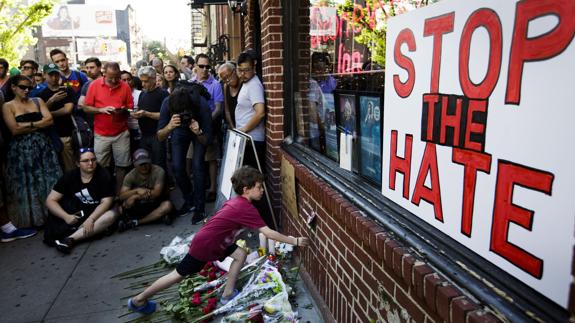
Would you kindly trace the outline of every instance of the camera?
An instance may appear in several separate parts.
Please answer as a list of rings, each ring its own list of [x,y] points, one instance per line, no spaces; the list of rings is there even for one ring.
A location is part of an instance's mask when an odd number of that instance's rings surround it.
[[[180,126],[185,128],[189,128],[190,125],[193,118],[193,116],[191,112],[183,112],[179,114],[180,118]]]

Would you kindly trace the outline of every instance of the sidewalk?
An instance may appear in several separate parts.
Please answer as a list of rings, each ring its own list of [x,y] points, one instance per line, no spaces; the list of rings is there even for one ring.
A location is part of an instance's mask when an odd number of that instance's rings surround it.
[[[0,296],[1,322],[80,322],[84,323],[99,322],[122,322],[118,317],[127,311],[122,298],[128,296],[127,283],[110,277],[123,272],[157,262],[160,258],[159,252],[162,246],[168,245],[175,235],[184,237],[198,230],[200,225],[192,226],[189,217],[175,218],[173,225],[156,224],[144,226],[120,234],[116,233],[103,239],[81,244],[73,250],[71,255],[65,256],[61,254],[54,248],[47,247],[42,241],[43,232],[30,239],[0,244],[0,285],[2,289]],[[299,312],[302,322],[321,322],[321,317],[303,284],[298,284],[298,307],[293,309]],[[311,309],[304,308],[311,303]]]

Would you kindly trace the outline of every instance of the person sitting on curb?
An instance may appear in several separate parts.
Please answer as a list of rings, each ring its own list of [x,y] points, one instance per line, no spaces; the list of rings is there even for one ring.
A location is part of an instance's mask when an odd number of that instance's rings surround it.
[[[166,175],[162,167],[153,164],[150,155],[147,150],[140,148],[135,151],[133,155],[133,163],[135,168],[128,173],[124,180],[119,194],[119,198],[122,202],[122,212],[123,217],[118,224],[118,230],[121,232],[141,224],[149,223],[162,218],[165,224],[170,224],[172,219],[170,213],[173,208],[168,196],[165,184]]]
[[[190,244],[189,252],[174,271],[160,278],[141,293],[128,300],[128,306],[131,310],[146,314],[153,313],[156,309],[156,303],[148,299],[157,293],[181,281],[187,276],[199,272],[208,261],[222,260],[229,256],[233,259],[228,275],[228,279],[221,298],[220,303],[225,304],[235,297],[238,293],[234,288],[239,273],[246,259],[247,252],[235,244],[236,236],[246,227],[258,230],[270,239],[303,247],[309,244],[308,238],[302,237],[297,238],[284,235],[266,226],[252,202],[262,198],[264,177],[259,171],[249,166],[244,166],[235,171],[231,179],[234,191],[239,195],[224,203],[222,207],[196,234]]]
[[[105,169],[97,164],[93,148],[81,148],[77,155],[79,168],[71,171],[63,175],[54,186],[47,198],[46,203],[49,213],[45,229],[44,242],[51,246],[55,246],[59,252],[68,254],[78,242],[103,232],[117,220],[117,212],[113,207],[114,195],[114,180]]]

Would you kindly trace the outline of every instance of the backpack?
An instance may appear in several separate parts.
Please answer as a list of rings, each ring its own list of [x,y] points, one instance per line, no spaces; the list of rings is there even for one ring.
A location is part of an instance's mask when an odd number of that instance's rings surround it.
[[[71,135],[71,145],[75,151],[79,150],[80,148],[93,147],[94,141],[94,136],[92,131],[88,123],[82,117],[75,115],[70,116],[74,125],[74,129]]]

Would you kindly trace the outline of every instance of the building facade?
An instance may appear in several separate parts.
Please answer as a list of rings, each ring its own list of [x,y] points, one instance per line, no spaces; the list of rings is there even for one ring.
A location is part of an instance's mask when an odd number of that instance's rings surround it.
[[[446,0],[426,7],[427,2],[397,1],[245,0],[241,34],[233,37],[231,47],[255,48],[259,53],[266,98],[267,184],[284,233],[311,238],[311,247],[297,252],[302,261],[302,275],[320,307],[326,321],[351,322],[388,321],[394,322],[567,321],[575,312],[573,291],[573,208],[568,202],[569,190],[565,183],[575,178],[567,165],[575,158],[569,150],[556,159],[556,145],[550,145],[554,126],[571,113],[563,108],[572,96],[564,84],[571,84],[573,65],[565,58],[573,54],[575,27],[561,20],[574,8],[571,1],[523,1],[504,3],[489,1],[458,2]],[[539,105],[540,100],[551,100],[558,109],[546,135],[535,135],[519,124],[541,127],[540,119],[550,117],[526,107]],[[226,6],[205,2],[205,7],[218,6],[215,21],[241,13],[224,13]],[[512,117],[500,111],[529,111]],[[575,139],[573,131],[567,131],[562,139]],[[538,19],[550,15],[560,18],[556,21]],[[542,79],[554,85],[540,89]],[[533,45],[545,46],[545,51],[535,51]],[[545,97],[550,91],[557,97]],[[560,220],[548,220],[556,214]]]

